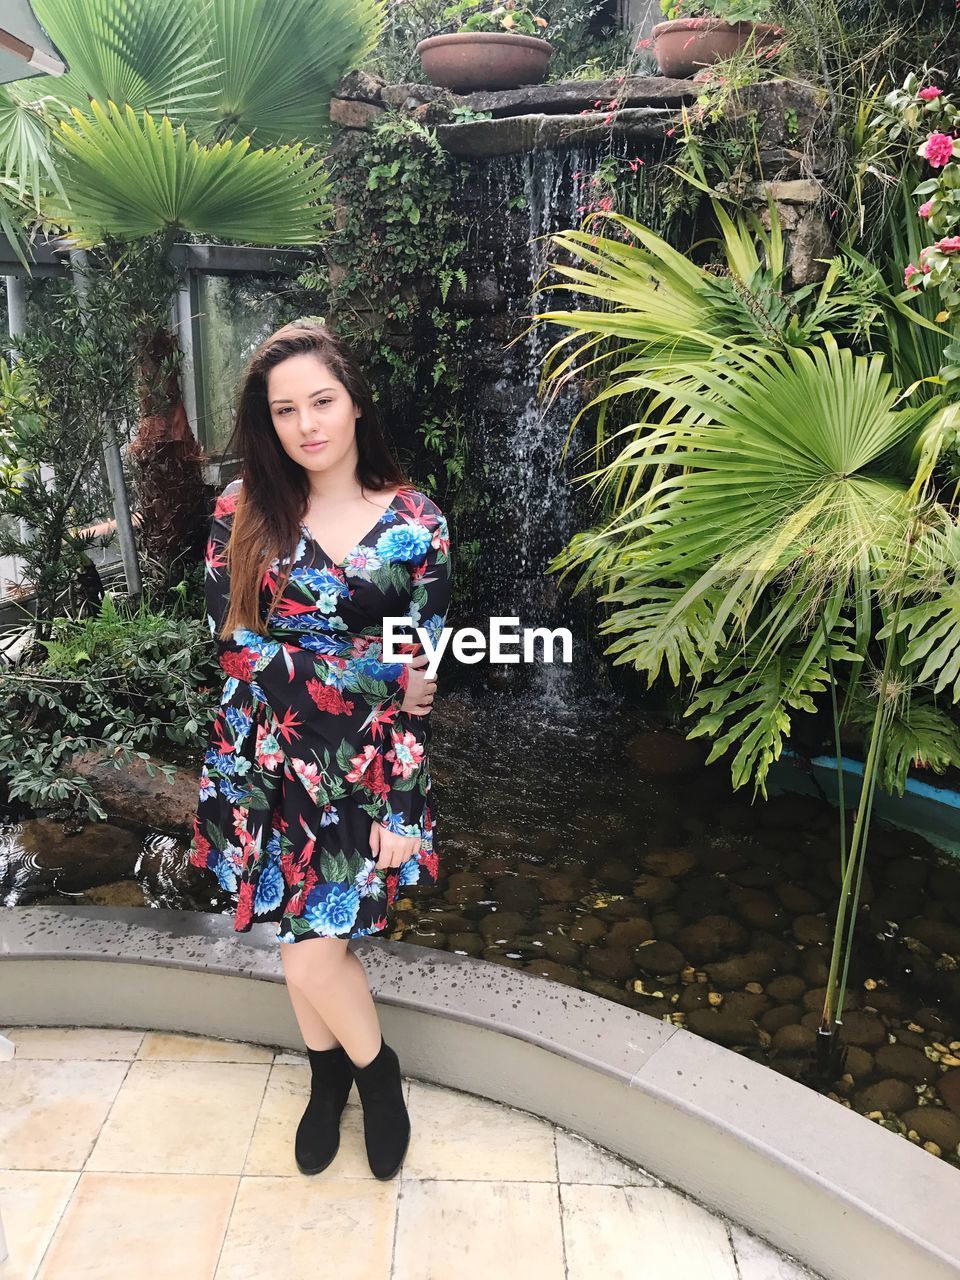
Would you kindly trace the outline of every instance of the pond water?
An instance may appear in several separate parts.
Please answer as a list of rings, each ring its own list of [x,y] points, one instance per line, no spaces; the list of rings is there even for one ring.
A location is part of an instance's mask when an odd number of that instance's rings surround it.
[[[434,890],[410,888],[397,905],[390,938],[475,956],[587,990],[701,1034],[804,1082],[960,1165],[960,864],[912,833],[874,824],[843,1022],[846,1068],[835,1080],[818,1077],[813,1050],[827,973],[838,884],[838,812],[824,800],[788,793],[751,805],[746,793],[732,793],[727,768],[702,766],[702,751],[614,700],[585,702],[584,709],[541,716],[508,695],[452,696],[436,702],[434,775],[441,882]],[[91,824],[71,837],[48,819],[33,819],[0,829],[0,880],[5,903],[86,903],[230,911],[232,900],[186,864],[187,840],[118,825]]]

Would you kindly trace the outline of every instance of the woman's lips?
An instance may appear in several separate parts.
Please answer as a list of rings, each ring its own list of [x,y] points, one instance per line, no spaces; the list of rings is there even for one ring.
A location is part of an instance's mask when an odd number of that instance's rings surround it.
[[[322,449],[327,444],[326,440],[321,442],[307,442],[302,445],[303,450],[316,451]]]

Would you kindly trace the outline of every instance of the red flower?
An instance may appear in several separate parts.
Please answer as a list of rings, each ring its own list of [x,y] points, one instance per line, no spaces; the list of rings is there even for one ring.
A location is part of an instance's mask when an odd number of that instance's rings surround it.
[[[943,90],[935,86],[927,86],[919,91],[918,96],[921,100],[928,101],[934,101],[942,94]]]
[[[254,885],[248,880],[241,883],[234,927],[235,931],[243,931],[252,919],[252,907],[254,895]]]
[[[245,648],[238,652],[224,651],[220,661],[220,666],[228,675],[247,682],[253,681],[255,673],[252,660],[252,651]]]
[[[319,681],[311,679],[306,682],[306,688],[312,700],[320,710],[328,711],[335,715],[351,714],[354,707],[353,702],[345,698],[341,691],[332,686],[323,684]]]

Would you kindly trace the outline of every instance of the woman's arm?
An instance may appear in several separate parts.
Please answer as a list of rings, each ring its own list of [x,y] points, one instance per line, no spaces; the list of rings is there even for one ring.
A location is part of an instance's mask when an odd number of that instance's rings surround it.
[[[382,744],[385,780],[390,784],[384,799],[384,811],[379,820],[381,827],[402,836],[419,835],[429,784],[429,751],[431,735],[430,713],[418,716],[399,710],[390,726],[389,741]],[[408,612],[415,627],[424,627],[433,644],[437,643],[448,612],[452,591],[452,568],[449,551],[449,535],[446,518],[433,503],[420,519],[433,528],[433,536],[423,559],[412,571],[413,594]],[[417,643],[414,652],[423,652],[423,646]]]

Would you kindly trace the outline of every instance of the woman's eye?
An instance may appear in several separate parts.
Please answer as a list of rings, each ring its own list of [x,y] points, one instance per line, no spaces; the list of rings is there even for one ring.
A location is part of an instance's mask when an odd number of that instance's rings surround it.
[[[276,410],[277,415],[281,416],[286,414],[290,411],[288,407],[282,407]],[[332,402],[328,399],[323,399],[314,402],[315,406],[323,406]]]

